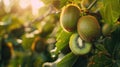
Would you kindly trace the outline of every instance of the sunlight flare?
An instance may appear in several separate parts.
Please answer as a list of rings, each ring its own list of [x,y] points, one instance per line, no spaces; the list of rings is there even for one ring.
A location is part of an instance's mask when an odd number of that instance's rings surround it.
[[[32,11],[33,15],[37,15],[38,13],[39,8],[40,8],[44,6],[44,3],[39,0],[31,0]]]
[[[9,6],[11,1],[9,0],[3,0],[5,6]]]
[[[27,8],[30,4],[30,1],[28,0],[20,0],[19,3],[20,7],[23,9]]]

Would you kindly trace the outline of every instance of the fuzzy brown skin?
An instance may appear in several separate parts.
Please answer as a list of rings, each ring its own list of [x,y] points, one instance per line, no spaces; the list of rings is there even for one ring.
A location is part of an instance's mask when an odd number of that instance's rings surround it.
[[[60,18],[60,23],[63,29],[68,32],[72,32],[76,30],[77,28],[77,23],[79,19],[80,15],[80,11],[79,7],[75,6],[77,5],[70,4],[70,5],[65,6],[62,11]]]
[[[100,26],[97,20],[94,16],[86,15],[88,16],[84,16],[79,19],[77,26],[77,30],[80,36],[84,41],[89,42],[93,41],[98,37],[99,37],[101,31],[100,30]]]

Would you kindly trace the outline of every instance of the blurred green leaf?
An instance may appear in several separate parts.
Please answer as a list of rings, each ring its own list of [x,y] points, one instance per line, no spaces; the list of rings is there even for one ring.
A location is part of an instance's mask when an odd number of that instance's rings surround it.
[[[120,67],[115,63],[111,66],[114,67]]]
[[[72,67],[75,62],[78,58],[78,56],[73,54],[72,52],[70,53],[65,56],[64,57],[61,61],[57,63],[57,67]]]
[[[28,55],[26,53],[22,52],[15,51],[15,55],[14,58],[11,59],[9,64],[8,67],[17,67],[22,64],[24,59],[25,55]]]
[[[31,47],[34,40],[35,39],[34,34],[30,34],[32,33],[28,34],[30,33],[23,35],[22,38],[22,45],[25,50],[31,50]]]
[[[8,31],[10,31],[17,28],[20,28],[22,24],[22,21],[18,18],[16,16],[12,16],[11,24],[9,24]]]
[[[0,31],[3,31],[1,32],[6,33],[7,31],[7,33],[17,28],[20,28],[21,27],[23,23],[22,22],[19,18],[16,17],[18,16],[11,15],[7,15],[3,17],[0,23]]]
[[[120,60],[116,60],[118,67],[120,67]]]

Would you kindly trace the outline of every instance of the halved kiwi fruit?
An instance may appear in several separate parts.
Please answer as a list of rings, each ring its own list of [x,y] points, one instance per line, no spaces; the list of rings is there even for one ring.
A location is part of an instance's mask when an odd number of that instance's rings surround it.
[[[75,33],[70,37],[69,46],[72,52],[76,55],[83,55],[88,53],[89,52],[90,52],[92,45],[91,43],[85,42],[79,37],[78,33]]]

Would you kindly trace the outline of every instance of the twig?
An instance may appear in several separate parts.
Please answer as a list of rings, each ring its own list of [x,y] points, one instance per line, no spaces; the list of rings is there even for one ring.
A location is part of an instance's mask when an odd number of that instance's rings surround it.
[[[97,0],[94,0],[89,6],[87,9],[89,10],[96,4]]]

